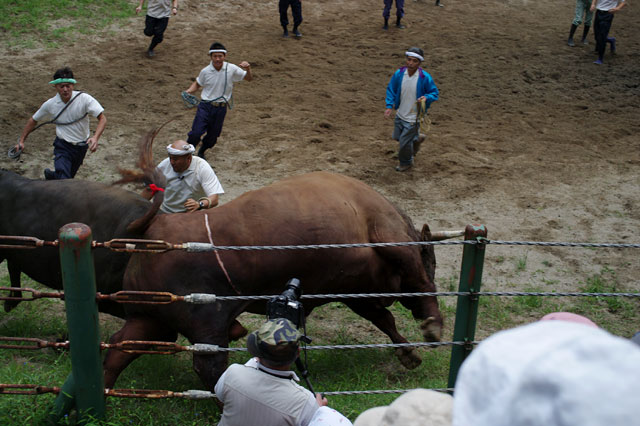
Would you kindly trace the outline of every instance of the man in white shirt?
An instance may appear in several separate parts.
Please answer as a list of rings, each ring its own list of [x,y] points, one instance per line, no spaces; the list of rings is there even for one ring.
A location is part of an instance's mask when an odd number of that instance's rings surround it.
[[[227,110],[232,104],[232,98],[233,84],[243,80],[252,81],[251,65],[245,61],[236,66],[225,61],[227,50],[220,42],[214,42],[211,46],[209,52],[211,62],[207,67],[203,68],[197,78],[185,92],[192,95],[202,87],[201,101],[198,107],[187,142],[195,146],[199,145],[202,135],[206,133],[202,141],[202,145],[199,149],[198,156],[204,158],[205,150],[213,147],[221,133],[224,120]]]
[[[598,54],[598,59],[593,63],[599,65],[603,63],[604,56],[607,42],[611,44],[611,53],[614,54],[616,50],[616,38],[608,36],[612,23],[614,15],[626,5],[626,0],[592,0],[590,9],[593,13],[595,10],[594,32],[596,43],[596,50]]]
[[[222,374],[215,387],[216,396],[224,405],[222,417],[218,426],[275,426],[288,425],[305,426],[309,425],[318,409],[327,405],[327,400],[319,394],[314,395],[308,390],[298,384],[298,376],[289,369],[298,356],[300,339],[302,335],[292,322],[283,318],[267,320],[259,329],[248,336],[247,347],[250,353],[255,356],[244,365],[233,364]]]
[[[211,167],[205,160],[192,156],[195,149],[192,145],[183,140],[178,140],[167,146],[169,157],[163,160],[157,167],[166,177],[166,185],[164,189],[164,200],[160,208],[163,213],[175,213],[188,212],[215,207],[219,201],[219,194],[225,193],[215,173]],[[142,195],[146,198],[150,199],[154,193],[146,188]]]
[[[147,56],[151,57],[155,56],[155,47],[163,41],[164,33],[168,25],[169,18],[171,14],[176,15],[178,10],[178,0],[149,0],[146,13],[144,34],[152,39],[147,51]],[[145,0],[139,0],[139,4],[135,10],[137,15],[141,10]]]
[[[46,180],[73,178],[81,165],[88,149],[94,153],[97,149],[99,139],[105,128],[107,120],[103,112],[104,108],[90,95],[81,91],[74,91],[76,81],[70,68],[66,67],[56,71],[50,84],[54,85],[58,94],[46,101],[26,123],[16,148],[19,153],[24,149],[24,144],[29,134],[44,124],[52,123],[56,125],[56,137],[54,141],[54,160],[55,170],[45,169],[44,174]],[[99,120],[94,134],[90,137],[89,115],[95,116]],[[50,121],[38,125],[38,121],[49,119]]]
[[[415,47],[411,47],[405,53],[407,65],[397,70],[391,78],[386,91],[385,107],[384,118],[390,118],[394,108],[397,112],[394,123],[393,139],[399,141],[398,165],[396,171],[403,172],[411,168],[413,164],[413,158],[425,136],[419,135],[419,124],[417,120],[417,102],[425,99],[425,108],[428,109],[432,102],[438,100],[439,92],[430,74],[420,67],[425,58],[422,49]]]

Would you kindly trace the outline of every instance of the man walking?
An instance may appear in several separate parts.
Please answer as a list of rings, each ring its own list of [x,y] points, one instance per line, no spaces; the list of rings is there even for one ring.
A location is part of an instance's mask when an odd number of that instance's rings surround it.
[[[279,6],[280,22],[283,29],[283,37],[288,37],[289,35],[287,27],[289,23],[288,18],[288,10],[289,6],[291,7],[293,20],[293,32],[294,36],[298,38],[303,36],[302,35],[298,28],[303,20],[302,15],[302,11],[301,0],[279,0]]]
[[[596,50],[598,54],[598,59],[593,63],[599,65],[603,63],[604,55],[607,42],[611,43],[611,53],[615,53],[616,47],[616,39],[608,36],[612,23],[614,15],[626,5],[626,0],[592,0],[590,11],[595,13],[594,33],[596,42]]]
[[[220,42],[214,42],[211,46],[209,52],[211,63],[206,67],[202,69],[199,75],[186,91],[189,94],[193,95],[198,89],[202,88],[201,102],[200,102],[188,136],[187,142],[197,147],[203,134],[207,133],[202,140],[202,145],[198,151],[198,156],[204,158],[205,151],[215,145],[221,133],[227,110],[232,104],[232,98],[233,84],[243,80],[252,81],[251,65],[245,61],[236,66],[225,61],[227,50]]]
[[[384,113],[385,118],[390,118],[393,110],[397,110],[392,138],[400,142],[398,155],[399,163],[395,171],[403,172],[412,167],[414,154],[418,151],[420,145],[426,136],[419,134],[419,128],[417,108],[417,102],[425,102],[425,114],[432,102],[438,100],[439,92],[430,74],[419,66],[424,60],[424,55],[422,49],[415,47],[410,47],[406,53],[406,66],[400,68],[393,75],[387,87],[386,94],[386,109]]]
[[[145,25],[144,34],[152,39],[147,51],[147,56],[151,57],[155,56],[155,47],[163,41],[164,33],[168,25],[169,18],[171,14],[176,15],[178,10],[178,0],[149,0],[145,20]],[[137,15],[141,10],[145,0],[139,0],[139,5],[135,10]]]
[[[404,0],[395,0],[396,4],[396,27],[399,29],[403,29],[406,27],[400,22],[404,15]],[[389,21],[391,9],[394,0],[384,0],[384,4],[383,13],[384,22],[383,29],[388,31],[389,25]]]
[[[99,140],[105,128],[107,120],[103,112],[104,108],[90,95],[81,91],[74,91],[76,81],[72,71],[68,66],[57,70],[49,84],[54,85],[58,93],[53,97],[46,101],[27,122],[15,150],[20,151],[24,150],[24,144],[29,134],[38,127],[38,121],[49,119],[45,124],[51,123],[56,125],[56,137],[53,144],[54,148],[54,160],[55,170],[45,169],[44,174],[46,180],[73,178],[81,165],[88,149],[94,153],[97,149]],[[90,137],[89,115],[98,118],[98,123],[94,134]]]
[[[575,15],[570,30],[569,37],[567,43],[569,47],[574,47],[575,43],[573,38],[576,30],[583,21],[583,15],[584,17],[584,27],[581,42],[583,44],[588,44],[586,38],[592,23],[593,14],[590,9],[591,0],[576,0]]]

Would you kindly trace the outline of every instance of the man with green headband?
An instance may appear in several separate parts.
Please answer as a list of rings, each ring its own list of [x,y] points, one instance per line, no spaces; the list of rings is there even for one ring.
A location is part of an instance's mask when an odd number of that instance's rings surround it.
[[[74,90],[75,80],[71,69],[66,67],[56,71],[50,84],[54,85],[58,93],[52,98],[46,101],[28,121],[24,128],[16,149],[21,152],[24,148],[24,143],[31,132],[41,125],[51,123],[56,124],[56,137],[53,144],[54,148],[54,160],[55,170],[45,169],[44,174],[46,180],[74,178],[88,150],[95,152],[98,146],[98,141],[105,128],[107,120],[103,113],[104,109],[96,99],[84,92]],[[95,116],[99,120],[94,134],[90,137],[89,115]],[[38,121],[49,119],[45,123],[38,125]]]

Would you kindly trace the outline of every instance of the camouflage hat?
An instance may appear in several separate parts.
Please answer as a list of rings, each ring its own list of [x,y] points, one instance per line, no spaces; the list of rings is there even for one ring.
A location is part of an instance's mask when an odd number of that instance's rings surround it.
[[[249,352],[254,356],[266,359],[275,365],[284,365],[291,364],[296,358],[298,354],[298,343],[302,336],[302,334],[290,320],[282,318],[267,320],[258,330],[249,334],[247,341],[247,347]]]

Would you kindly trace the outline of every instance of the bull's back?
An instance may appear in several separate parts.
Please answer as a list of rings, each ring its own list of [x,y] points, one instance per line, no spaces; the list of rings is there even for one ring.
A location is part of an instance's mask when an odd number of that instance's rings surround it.
[[[6,171],[0,171],[0,184],[3,189],[0,193],[0,235],[12,235],[31,236],[45,240],[57,240],[59,229],[66,224],[74,222],[84,223],[91,227],[94,240],[103,241],[118,237],[127,237],[126,226],[135,219],[145,214],[150,204],[147,200],[129,191],[94,182],[75,180],[45,181],[27,179]],[[59,263],[58,249],[52,248],[29,250],[3,250],[1,257],[7,259],[33,279],[46,285],[56,288],[62,287]],[[121,288],[121,279],[128,256],[121,253],[110,252],[106,249],[97,249],[94,253],[97,281],[101,291]]]

